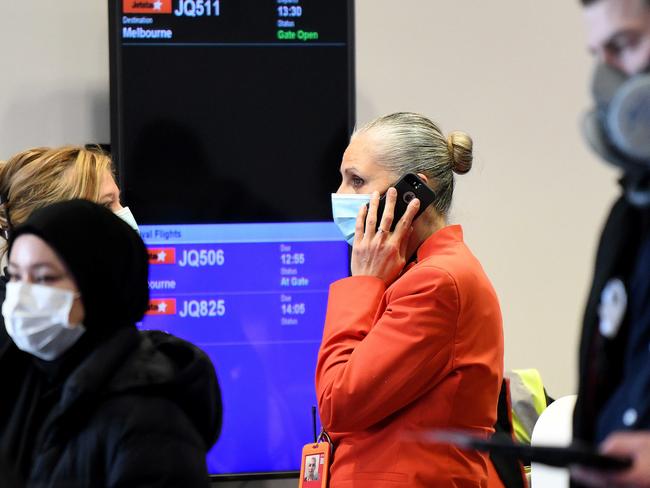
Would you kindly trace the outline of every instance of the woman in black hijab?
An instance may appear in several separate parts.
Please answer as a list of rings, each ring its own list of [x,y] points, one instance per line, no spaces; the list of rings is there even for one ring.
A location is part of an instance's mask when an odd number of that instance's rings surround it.
[[[110,211],[85,199],[57,203],[36,211],[10,236],[7,296],[2,308],[6,328],[13,341],[0,348],[0,384],[4,385],[0,410],[0,467],[30,487],[66,487],[209,486],[204,456],[219,436],[221,421],[221,400],[214,370],[207,356],[191,344],[159,331],[139,332],[134,324],[142,319],[148,305],[148,255],[138,234]]]

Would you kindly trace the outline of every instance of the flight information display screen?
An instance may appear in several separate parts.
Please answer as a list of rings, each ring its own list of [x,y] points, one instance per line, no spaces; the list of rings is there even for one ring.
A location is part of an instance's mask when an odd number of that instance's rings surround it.
[[[141,234],[149,249],[151,302],[142,327],[164,330],[190,341],[202,348],[212,359],[218,374],[224,402],[223,432],[220,439],[208,456],[208,467],[211,473],[286,471],[299,468],[301,446],[312,439],[311,406],[315,404],[314,373],[330,283],[347,275],[347,244],[342,241],[338,230],[332,223],[287,223],[283,224],[220,224],[165,226],[141,226]]]
[[[302,445],[312,440],[312,405],[316,405],[314,377],[317,354],[322,335],[329,284],[349,274],[349,247],[332,221],[330,194],[341,184],[338,168],[354,124],[353,0],[109,0],[111,79],[111,150],[124,200],[137,218],[150,255],[150,307],[140,327],[164,330],[199,345],[213,361],[223,394],[223,433],[207,459],[210,474],[234,476],[298,471]]]
[[[339,184],[338,166],[353,125],[353,74],[351,28],[351,0],[154,0],[121,0],[112,15],[112,100],[113,104],[112,137],[113,155],[118,160],[123,196],[144,223],[325,221],[331,218],[329,195]]]

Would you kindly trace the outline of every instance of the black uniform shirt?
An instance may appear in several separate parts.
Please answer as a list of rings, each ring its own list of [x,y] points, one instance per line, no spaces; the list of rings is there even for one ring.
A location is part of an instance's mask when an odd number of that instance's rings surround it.
[[[633,430],[650,428],[650,232],[645,231],[629,281],[628,290],[627,320],[629,327],[625,348],[623,376],[620,383],[602,409],[597,421],[596,443],[604,440],[609,433],[618,430]]]

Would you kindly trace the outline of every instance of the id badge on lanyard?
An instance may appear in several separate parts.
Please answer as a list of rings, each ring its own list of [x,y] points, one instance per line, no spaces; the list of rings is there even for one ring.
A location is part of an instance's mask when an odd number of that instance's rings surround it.
[[[323,431],[318,438],[317,442],[304,445],[302,452],[302,457],[299,481],[299,488],[327,488],[329,477],[329,469],[332,457],[332,452],[333,448],[331,440],[326,432]]]

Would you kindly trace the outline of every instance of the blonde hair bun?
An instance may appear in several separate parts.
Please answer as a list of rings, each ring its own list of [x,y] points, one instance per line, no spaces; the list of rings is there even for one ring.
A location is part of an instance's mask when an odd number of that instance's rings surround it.
[[[473,142],[470,136],[464,132],[460,131],[452,131],[447,137],[447,144],[451,160],[451,167],[454,172],[460,175],[465,174],[472,168],[473,154]]]

